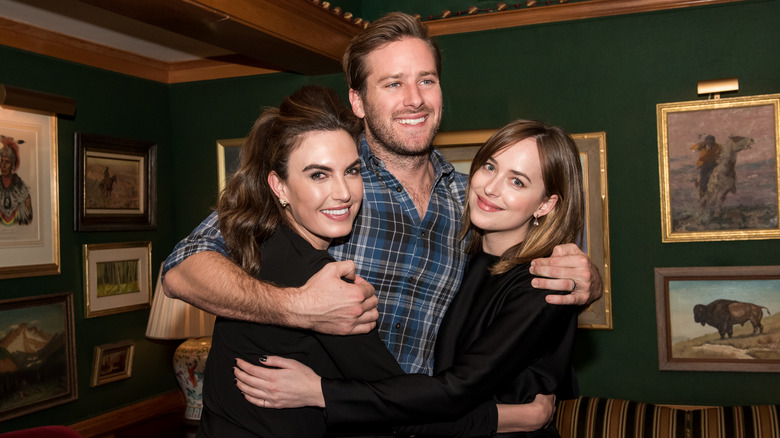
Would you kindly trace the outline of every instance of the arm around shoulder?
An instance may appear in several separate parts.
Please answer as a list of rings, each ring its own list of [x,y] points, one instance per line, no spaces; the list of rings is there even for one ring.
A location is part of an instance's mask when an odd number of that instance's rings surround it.
[[[300,288],[281,288],[258,280],[250,276],[237,265],[219,252],[203,251],[189,256],[166,273],[163,282],[163,288],[168,296],[181,299],[195,306],[220,316],[248,321],[309,329],[324,333],[343,335],[369,332],[374,326],[378,314],[376,308],[378,302],[373,287],[360,278],[354,276],[354,262],[335,262],[327,265]],[[352,276],[354,283],[348,283],[341,278]]]

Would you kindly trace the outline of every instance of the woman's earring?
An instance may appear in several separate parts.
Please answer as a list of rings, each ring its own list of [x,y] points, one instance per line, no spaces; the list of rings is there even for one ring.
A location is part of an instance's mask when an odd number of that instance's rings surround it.
[[[533,225],[535,226],[539,226],[539,222],[537,217],[535,215],[534,218]]]
[[[284,208],[288,205],[288,201],[285,200],[280,198],[279,201],[279,202],[283,209]]]

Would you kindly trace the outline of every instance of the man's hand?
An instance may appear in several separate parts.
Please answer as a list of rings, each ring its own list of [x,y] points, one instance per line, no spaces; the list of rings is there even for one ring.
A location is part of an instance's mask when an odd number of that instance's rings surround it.
[[[340,335],[366,333],[375,327],[378,316],[377,306],[378,300],[374,293],[374,288],[362,278],[356,275],[354,262],[350,261],[330,263],[313,276],[299,291],[291,305],[295,306],[295,312],[291,316],[290,325],[311,329],[317,332]],[[353,282],[348,282],[344,278]]]
[[[168,296],[180,299],[216,315],[239,320],[309,329],[324,333],[341,335],[367,333],[375,326],[378,315],[376,308],[378,300],[374,294],[374,288],[363,279],[355,275],[355,264],[351,261],[329,263],[300,288],[284,288],[260,281],[249,275],[229,259],[217,252],[203,251],[190,256],[169,271],[164,277],[163,286]]]
[[[551,257],[535,259],[531,263],[530,273],[544,278],[536,278],[531,282],[535,288],[564,291],[572,291],[567,295],[547,295],[546,300],[549,304],[570,305],[580,305],[589,304],[603,296],[603,287],[601,275],[596,267],[582,251],[574,243],[555,246]]]

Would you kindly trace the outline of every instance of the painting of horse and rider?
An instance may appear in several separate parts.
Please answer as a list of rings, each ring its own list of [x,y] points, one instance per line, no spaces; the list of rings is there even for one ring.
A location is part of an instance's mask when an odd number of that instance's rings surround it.
[[[779,206],[778,185],[778,159],[779,154],[778,111],[780,95],[664,104],[658,104],[659,142],[659,169],[661,186],[663,242],[686,241],[765,239],[780,237],[778,225]]]
[[[86,133],[76,133],[76,169],[77,183],[75,200],[76,220],[73,227],[77,231],[93,231],[143,229],[156,229],[156,142],[119,138]]]

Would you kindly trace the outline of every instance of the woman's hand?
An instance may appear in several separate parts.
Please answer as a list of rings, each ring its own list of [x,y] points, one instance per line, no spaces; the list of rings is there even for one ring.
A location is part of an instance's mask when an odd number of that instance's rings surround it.
[[[259,407],[270,408],[292,408],[310,406],[325,407],[324,399],[321,388],[321,378],[310,368],[295,360],[272,356],[268,356],[259,366],[251,364],[241,359],[236,359],[237,366],[234,370],[237,386],[249,402]]]

